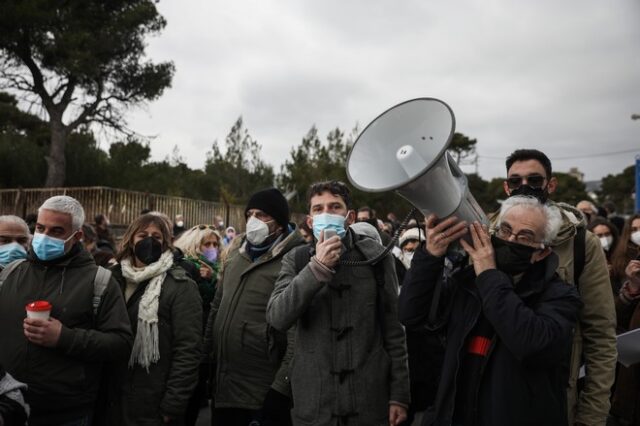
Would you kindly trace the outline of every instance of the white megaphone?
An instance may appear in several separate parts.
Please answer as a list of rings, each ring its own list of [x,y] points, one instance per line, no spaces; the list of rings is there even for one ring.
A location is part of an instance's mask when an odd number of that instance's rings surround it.
[[[437,99],[429,98],[418,98],[401,103],[387,110],[371,122],[358,137],[350,153],[347,164],[347,174],[350,181],[358,189],[369,192],[381,192],[394,190],[427,216],[434,212],[441,219],[454,215],[459,219],[469,223],[476,221],[488,225],[487,217],[469,191],[467,178],[447,151],[455,130],[455,120],[453,112],[447,104]]]

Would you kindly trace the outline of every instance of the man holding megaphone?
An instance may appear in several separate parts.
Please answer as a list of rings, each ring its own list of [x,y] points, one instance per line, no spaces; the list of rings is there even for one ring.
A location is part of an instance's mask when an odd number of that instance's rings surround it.
[[[566,385],[568,378],[568,363],[574,327],[582,304],[575,287],[566,285],[555,272],[559,260],[549,246],[559,230],[562,219],[558,209],[544,205],[535,198],[515,196],[503,203],[496,226],[491,232],[477,221],[470,225],[451,217],[441,221],[434,215],[428,216],[426,226],[427,242],[415,253],[400,296],[399,318],[408,327],[424,323],[437,287],[442,284],[446,253],[452,243],[458,240],[474,264],[455,270],[441,291],[444,309],[439,312],[440,332],[446,336],[446,352],[434,406],[426,413],[423,425],[492,426],[535,425],[567,426]],[[469,242],[459,238],[467,234],[471,237]]]

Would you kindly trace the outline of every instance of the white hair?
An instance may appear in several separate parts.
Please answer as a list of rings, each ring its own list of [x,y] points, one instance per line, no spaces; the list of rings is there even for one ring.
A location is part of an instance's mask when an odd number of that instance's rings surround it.
[[[26,236],[29,236],[30,234],[29,228],[26,222],[21,218],[17,216],[13,215],[1,215],[0,218],[0,224],[13,224],[19,226],[23,228]]]
[[[57,212],[69,214],[72,219],[72,231],[77,231],[81,229],[85,219],[85,213],[81,204],[75,199],[69,196],[63,195],[55,196],[48,199],[42,204],[38,210],[39,214],[43,210],[49,210]]]
[[[556,207],[541,203],[537,198],[529,196],[514,196],[508,198],[502,203],[497,222],[500,225],[505,214],[512,208],[518,206],[536,209],[543,213],[546,220],[544,231],[543,243],[546,245],[550,245],[556,237],[562,225],[562,216],[559,209]]]

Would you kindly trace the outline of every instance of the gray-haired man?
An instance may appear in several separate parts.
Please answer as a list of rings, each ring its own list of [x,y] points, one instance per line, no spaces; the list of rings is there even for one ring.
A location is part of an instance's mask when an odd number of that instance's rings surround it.
[[[84,221],[84,210],[78,201],[68,196],[56,196],[46,200],[39,210],[35,232],[27,260],[14,267],[7,266],[0,290],[0,322],[2,329],[0,336],[0,362],[16,379],[28,384],[26,398],[31,407],[30,425],[83,425],[91,422],[103,364],[107,361],[127,357],[131,347],[132,335],[123,297],[115,280],[109,279],[99,299],[95,303],[98,267],[91,256],[79,242],[82,236],[81,227]],[[48,302],[51,306],[50,319],[25,318],[25,306],[35,301]]]

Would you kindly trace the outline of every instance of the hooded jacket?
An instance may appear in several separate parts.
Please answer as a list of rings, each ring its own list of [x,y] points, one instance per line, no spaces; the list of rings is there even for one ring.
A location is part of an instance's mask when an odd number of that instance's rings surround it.
[[[585,257],[584,268],[579,278],[578,291],[584,306],[580,312],[573,341],[568,390],[568,408],[569,424],[580,423],[589,426],[604,426],[610,407],[610,390],[613,384],[617,357],[615,328],[616,324],[616,316],[606,259],[598,238],[587,230],[585,237]],[[586,227],[586,222],[578,210],[567,204],[548,201],[549,205],[554,205],[561,209],[563,220],[560,232],[552,243],[553,250],[559,256],[558,274],[563,281],[575,285],[574,268],[574,240],[578,229]],[[586,373],[583,389],[578,393],[577,384],[580,368],[584,362]],[[496,215],[492,220],[498,220]]]
[[[112,277],[103,295],[96,315],[93,314],[94,278],[98,268],[90,254],[78,242],[64,257],[46,262],[41,261],[32,254],[8,276],[0,292],[0,323],[2,327],[0,334],[0,363],[18,380],[27,384],[26,400],[31,406],[33,418],[44,417],[52,422],[72,419],[80,414],[92,412],[95,402],[103,366],[108,361],[127,360],[133,340],[124,300],[116,281]],[[25,316],[25,305],[36,300],[46,300],[52,304],[51,317],[59,320],[63,325],[57,346],[50,348],[30,343],[23,334],[23,320]]]
[[[299,272],[296,266],[297,250],[309,250],[307,245],[288,253],[283,260],[281,272],[267,309],[267,319],[272,326],[282,331],[296,324],[295,350],[290,375],[294,403],[292,418],[295,425],[332,425],[343,424],[367,426],[388,425],[389,402],[408,406],[410,399],[407,358],[404,331],[397,318],[397,303],[398,287],[393,257],[390,253],[381,260],[383,275],[381,284],[376,278],[375,267],[338,265],[330,282],[319,281],[308,263]],[[343,240],[342,261],[373,259],[382,252],[383,247],[371,238],[358,236],[350,228]]]
[[[265,316],[267,304],[280,270],[283,256],[295,247],[305,243],[299,232],[292,231],[274,244],[265,254],[252,261],[246,250],[246,235],[240,235],[233,239],[223,264],[222,270],[205,333],[205,353],[213,357],[216,367],[215,406],[219,408],[231,407],[252,410],[260,409],[270,388],[288,396],[290,392],[287,376],[293,343],[293,331],[287,333],[286,329],[279,332],[268,326]]]
[[[441,321],[446,339],[446,350],[434,406],[426,415],[423,425],[450,426],[453,420],[457,393],[468,391],[459,387],[458,379],[469,340],[482,313],[495,331],[487,352],[485,364],[481,372],[476,400],[475,424],[479,426],[522,426],[526,425],[565,426],[567,421],[565,388],[568,375],[569,356],[573,330],[581,304],[577,291],[560,280],[555,272],[558,258],[553,254],[531,267],[515,285],[509,276],[496,269],[490,269],[476,276],[471,265],[454,274],[450,283],[443,289],[442,300],[449,308],[443,310]],[[431,257],[422,246],[416,252],[400,296],[400,319],[408,327],[420,326],[426,321],[436,281],[441,280],[445,258]]]

